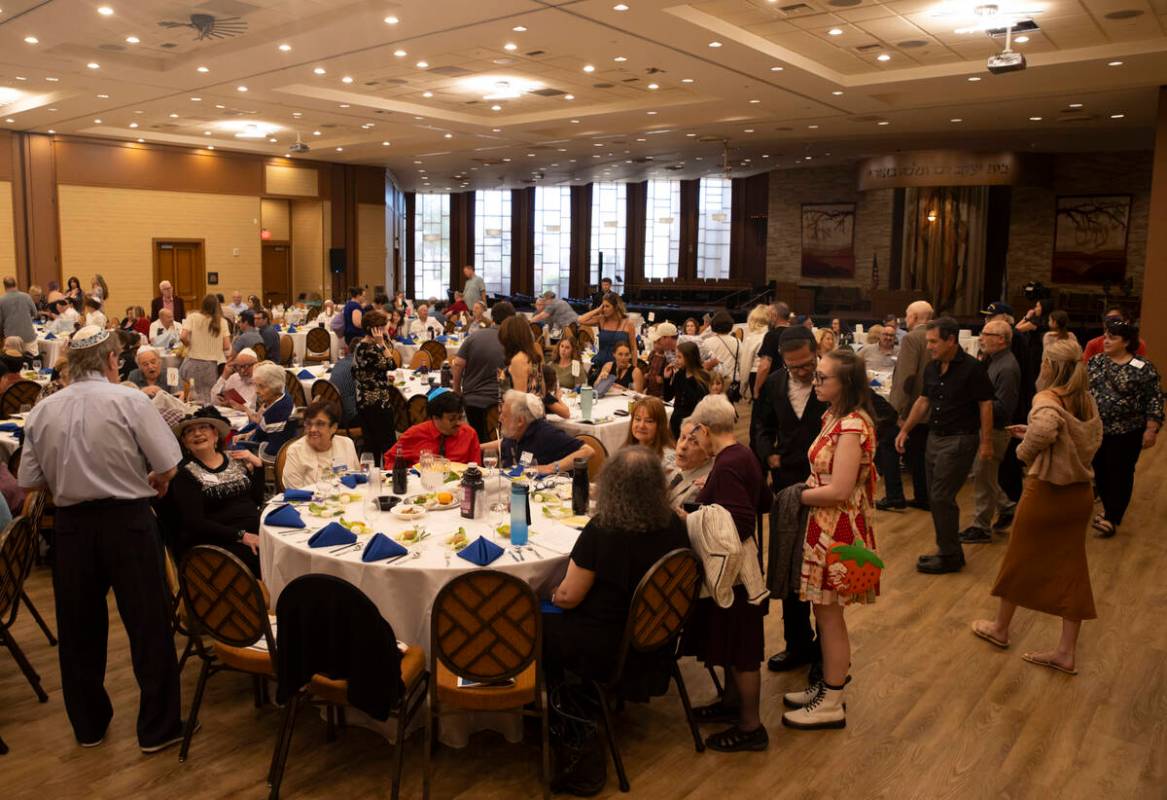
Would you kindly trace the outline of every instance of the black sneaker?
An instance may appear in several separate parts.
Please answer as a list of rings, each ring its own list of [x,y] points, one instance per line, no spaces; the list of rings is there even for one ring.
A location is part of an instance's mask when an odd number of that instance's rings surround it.
[[[928,555],[922,557],[918,560],[916,568],[918,572],[929,574],[942,574],[959,572],[965,564],[963,556]]]
[[[886,497],[876,501],[875,507],[880,511],[899,510],[903,510],[907,508],[907,501],[903,499],[894,500]]]
[[[993,540],[989,531],[979,527],[971,526],[959,532],[959,538],[962,543],[970,544],[989,543]]]

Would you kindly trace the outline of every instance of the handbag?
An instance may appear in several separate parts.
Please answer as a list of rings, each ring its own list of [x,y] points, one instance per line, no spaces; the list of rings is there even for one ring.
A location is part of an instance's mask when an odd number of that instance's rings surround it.
[[[734,404],[740,402],[743,396],[741,388],[741,382],[739,376],[739,356],[741,343],[737,342],[734,354],[734,368],[730,384],[727,388],[726,395],[730,402]]]

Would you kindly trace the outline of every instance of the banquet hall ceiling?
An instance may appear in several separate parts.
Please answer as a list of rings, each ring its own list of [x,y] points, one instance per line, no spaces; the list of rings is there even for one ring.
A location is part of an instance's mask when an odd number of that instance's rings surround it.
[[[154,0],[0,0],[0,129],[116,138],[284,155],[298,137],[312,149],[296,158],[387,166],[407,189],[512,187],[598,179],[639,180],[651,175],[695,177],[730,169],[735,176],[799,164],[833,163],[890,150],[940,146],[1063,151],[1151,147],[1158,86],[1167,83],[1167,0],[1001,0],[996,4],[915,0],[718,0],[685,4],[667,0],[533,0],[369,2],[365,0],[213,0],[192,4]],[[1015,24],[1034,27],[1015,48],[1027,55],[1029,69],[999,76],[986,72],[985,59],[1004,45],[984,29]]]

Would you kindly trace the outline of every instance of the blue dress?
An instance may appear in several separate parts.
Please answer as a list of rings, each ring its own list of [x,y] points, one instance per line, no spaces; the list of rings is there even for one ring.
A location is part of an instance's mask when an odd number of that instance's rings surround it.
[[[627,332],[621,329],[611,331],[600,328],[598,333],[597,352],[592,361],[592,369],[596,370],[604,364],[614,360],[614,349],[619,343],[628,341]]]

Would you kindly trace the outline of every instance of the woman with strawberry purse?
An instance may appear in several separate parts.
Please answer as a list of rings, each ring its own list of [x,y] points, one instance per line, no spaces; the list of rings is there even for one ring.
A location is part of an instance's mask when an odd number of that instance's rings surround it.
[[[879,575],[883,565],[875,551],[876,547],[872,524],[877,475],[873,463],[876,440],[872,399],[863,358],[848,350],[833,350],[820,361],[813,380],[817,399],[828,404],[821,431],[807,452],[812,469],[800,501],[811,508],[806,529],[799,599],[812,603],[823,655],[823,678],[802,691],[784,694],[784,725],[800,729],[843,728],[847,724],[843,696],[851,659],[849,639],[843,612],[846,604],[874,602],[879,592]]]

